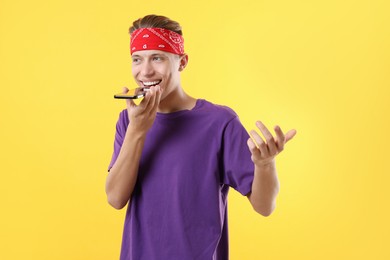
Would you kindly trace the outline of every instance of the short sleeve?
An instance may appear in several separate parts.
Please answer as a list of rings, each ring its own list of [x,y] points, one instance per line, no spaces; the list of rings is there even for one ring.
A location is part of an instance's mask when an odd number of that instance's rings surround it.
[[[223,134],[223,166],[224,170],[223,183],[235,189],[243,195],[247,195],[251,190],[254,174],[254,165],[251,159],[251,154],[247,145],[247,142],[249,135],[239,120],[237,116],[227,124]]]
[[[110,171],[110,170],[116,161],[122,146],[126,132],[129,122],[128,116],[127,114],[127,110],[123,110],[120,114],[116,126],[116,130],[114,142],[114,150],[112,156],[111,161],[108,167],[108,171]]]

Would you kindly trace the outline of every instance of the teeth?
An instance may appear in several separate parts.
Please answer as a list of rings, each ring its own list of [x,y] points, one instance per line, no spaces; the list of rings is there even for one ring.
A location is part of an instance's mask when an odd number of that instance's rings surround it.
[[[152,86],[157,84],[161,81],[153,81],[151,82],[144,82],[142,83],[146,86]]]

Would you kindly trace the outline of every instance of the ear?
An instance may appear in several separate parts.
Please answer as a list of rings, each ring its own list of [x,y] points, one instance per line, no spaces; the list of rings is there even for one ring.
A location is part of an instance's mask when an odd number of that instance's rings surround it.
[[[179,71],[183,71],[186,66],[187,66],[188,62],[188,55],[186,54],[184,54],[180,56]]]

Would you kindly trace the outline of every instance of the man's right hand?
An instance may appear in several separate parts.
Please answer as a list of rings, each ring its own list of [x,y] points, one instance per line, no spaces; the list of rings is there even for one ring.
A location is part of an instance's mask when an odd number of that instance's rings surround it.
[[[153,86],[147,91],[145,96],[138,106],[137,106],[131,98],[126,100],[128,115],[130,121],[129,128],[131,128],[133,133],[136,132],[141,134],[145,134],[149,130],[153,123],[156,117],[157,109],[160,102],[162,91],[159,85]],[[123,93],[127,93],[129,91],[125,86],[123,89]]]

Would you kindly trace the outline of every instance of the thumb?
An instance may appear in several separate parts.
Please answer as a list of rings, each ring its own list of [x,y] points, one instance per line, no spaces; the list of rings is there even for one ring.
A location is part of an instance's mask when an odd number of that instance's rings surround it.
[[[127,87],[123,87],[122,90],[122,94],[126,94],[129,90]]]

